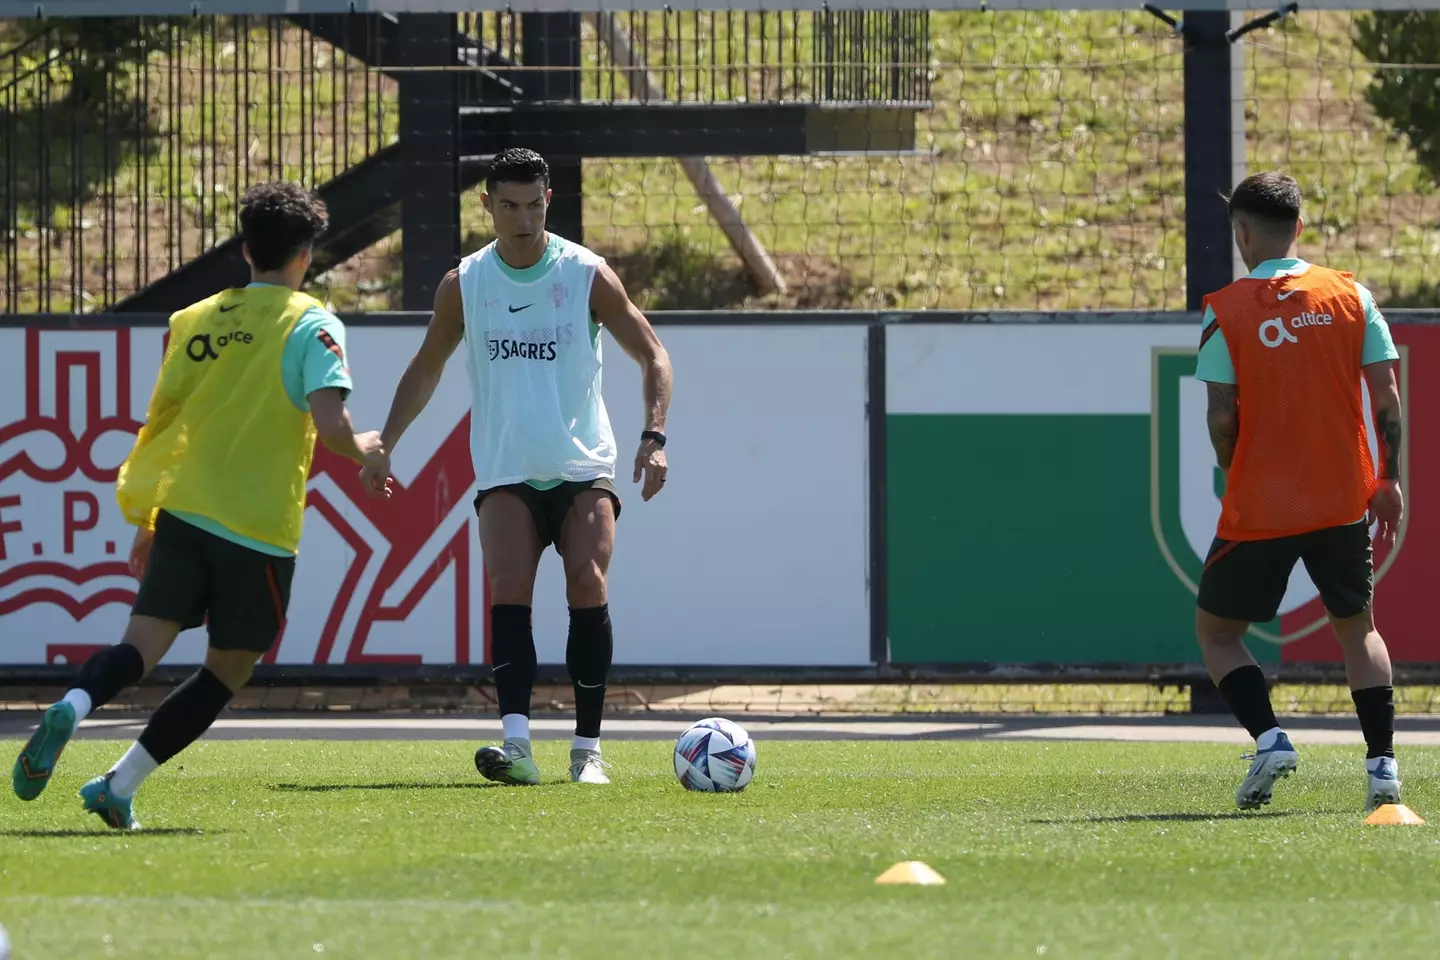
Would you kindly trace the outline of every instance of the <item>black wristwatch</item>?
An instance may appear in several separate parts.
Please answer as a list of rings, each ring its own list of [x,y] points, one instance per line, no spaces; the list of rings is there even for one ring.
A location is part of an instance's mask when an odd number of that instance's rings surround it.
[[[662,450],[666,446],[666,437],[663,433],[652,430],[644,430],[641,435],[642,440],[654,441]]]

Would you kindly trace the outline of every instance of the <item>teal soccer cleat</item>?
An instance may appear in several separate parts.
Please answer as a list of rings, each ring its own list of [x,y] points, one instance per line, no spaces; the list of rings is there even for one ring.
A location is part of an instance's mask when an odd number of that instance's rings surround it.
[[[537,785],[541,782],[539,770],[531,754],[530,741],[518,739],[506,739],[500,747],[482,747],[475,753],[475,763],[478,771],[489,780],[502,784],[521,786]]]
[[[75,711],[71,704],[61,701],[46,710],[37,729],[20,753],[13,768],[12,781],[14,792],[22,800],[29,801],[37,798],[46,788],[61,755],[77,727]]]
[[[90,781],[81,788],[79,794],[83,801],[85,810],[98,815],[110,828],[122,830],[141,830],[141,824],[134,818],[133,807],[133,798],[121,798],[113,794],[110,782],[113,774],[108,773]]]

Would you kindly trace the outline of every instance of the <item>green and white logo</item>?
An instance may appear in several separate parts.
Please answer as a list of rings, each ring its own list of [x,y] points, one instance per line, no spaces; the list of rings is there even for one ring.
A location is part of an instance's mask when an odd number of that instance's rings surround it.
[[[1151,521],[1163,558],[1177,577],[1196,594],[1204,564],[1218,524],[1225,481],[1224,473],[1216,465],[1206,423],[1207,391],[1204,383],[1194,378],[1197,350],[1157,347],[1152,350],[1151,459]],[[1296,564],[1280,609],[1281,617],[1298,612],[1315,614],[1298,619],[1287,618],[1283,632],[1280,619],[1252,626],[1252,634],[1273,643],[1284,644],[1308,635],[1326,624],[1324,610],[1317,602],[1319,594],[1301,562]],[[1377,583],[1398,553],[1405,532],[1403,523],[1395,548],[1389,551],[1376,571]],[[1363,391],[1367,424],[1370,420],[1368,391]],[[1402,391],[1405,352],[1401,351]],[[1371,430],[1370,445],[1375,456],[1375,438]],[[1402,466],[1409,461],[1402,453]]]

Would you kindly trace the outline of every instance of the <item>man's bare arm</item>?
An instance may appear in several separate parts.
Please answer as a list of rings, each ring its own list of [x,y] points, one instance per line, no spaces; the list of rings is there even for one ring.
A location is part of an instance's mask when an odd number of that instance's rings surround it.
[[[1232,463],[1239,430],[1237,386],[1230,384],[1207,382],[1208,399],[1207,422],[1218,465],[1227,471]]]
[[[591,290],[590,305],[595,321],[608,329],[622,349],[642,367],[643,395],[646,417],[645,429],[663,433],[671,397],[673,374],[668,354],[648,320],[629,298],[620,279],[607,264],[602,264],[598,270]]]
[[[446,274],[436,291],[433,312],[423,342],[399,381],[387,420],[381,433],[386,451],[392,452],[407,429],[426,407],[439,383],[446,365],[463,338],[464,327],[463,308],[457,269]]]
[[[356,432],[345,402],[346,391],[336,386],[313,391],[308,397],[311,413],[319,439],[327,448],[339,455],[363,465],[374,455],[383,453],[378,432],[360,433]]]
[[[1396,362],[1389,361],[1367,365],[1362,368],[1369,392],[1380,457],[1378,474],[1381,480],[1399,481],[1401,474],[1401,453],[1403,434],[1403,414],[1396,374]]]

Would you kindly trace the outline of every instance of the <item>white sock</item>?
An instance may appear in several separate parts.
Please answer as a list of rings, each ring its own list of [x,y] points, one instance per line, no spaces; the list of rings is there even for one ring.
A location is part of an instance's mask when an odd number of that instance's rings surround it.
[[[74,710],[77,723],[86,718],[92,709],[92,700],[89,694],[79,688],[75,688],[67,691],[61,701],[70,704]]]
[[[1268,750],[1272,748],[1277,738],[1284,732],[1278,726],[1268,730],[1263,733],[1256,739],[1257,749],[1261,751]]]
[[[1376,758],[1368,758],[1364,761],[1368,773],[1374,773],[1379,767],[1384,760],[1389,759],[1393,762],[1393,758],[1378,757]],[[1396,769],[1398,770],[1398,765]]]
[[[160,766],[137,740],[113,768],[110,786],[113,794],[123,799],[128,799],[132,797],[146,778]]]
[[[600,740],[598,737],[590,738],[575,736],[572,742],[572,749],[577,750],[587,750],[596,752],[600,752]]]
[[[502,716],[503,736],[505,740],[517,739],[530,740],[529,717],[522,714],[507,714]]]

